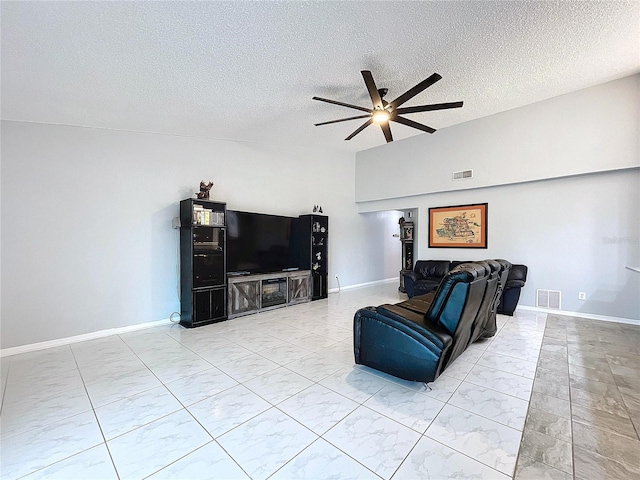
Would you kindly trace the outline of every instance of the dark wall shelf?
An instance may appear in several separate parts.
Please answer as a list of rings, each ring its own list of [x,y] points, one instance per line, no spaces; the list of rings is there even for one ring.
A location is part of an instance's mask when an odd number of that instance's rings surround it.
[[[227,316],[227,283],[225,253],[226,243],[226,229],[225,225],[226,209],[225,203],[193,199],[186,199],[180,202],[180,258],[181,324],[189,328],[225,320]]]
[[[302,232],[303,232],[300,251],[305,267],[312,271],[312,301],[328,297],[328,246],[329,224],[329,217],[324,215],[308,214],[299,217]]]
[[[404,278],[404,274],[413,270],[414,246],[414,222],[404,222],[400,224],[400,239],[402,247],[402,265],[399,276],[400,280],[399,291],[405,293]]]

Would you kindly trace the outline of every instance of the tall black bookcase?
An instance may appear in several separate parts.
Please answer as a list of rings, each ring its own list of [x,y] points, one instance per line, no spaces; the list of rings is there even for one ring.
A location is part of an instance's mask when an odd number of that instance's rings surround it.
[[[185,199],[180,202],[180,279],[181,305],[180,324],[190,328],[224,320],[227,318],[227,284],[225,251],[226,247],[226,203],[195,199]]]
[[[302,247],[301,252],[304,268],[308,268],[312,273],[312,301],[328,297],[328,246],[329,220],[328,216],[312,214],[308,214],[299,216],[300,225],[305,240]]]
[[[400,239],[402,247],[402,266],[400,272],[400,281],[399,292],[406,293],[404,282],[404,274],[413,271],[413,254],[414,232],[414,222],[400,222]]]

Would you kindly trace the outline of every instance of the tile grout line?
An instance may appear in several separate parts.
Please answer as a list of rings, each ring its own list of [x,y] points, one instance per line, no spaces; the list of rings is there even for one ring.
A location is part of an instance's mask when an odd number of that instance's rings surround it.
[[[576,479],[576,464],[575,449],[573,421],[573,404],[572,399],[571,378],[569,357],[568,340],[568,333],[565,324],[564,330],[565,346],[567,354],[567,373],[569,381],[569,411],[570,421],[571,443],[572,476],[574,480]]]

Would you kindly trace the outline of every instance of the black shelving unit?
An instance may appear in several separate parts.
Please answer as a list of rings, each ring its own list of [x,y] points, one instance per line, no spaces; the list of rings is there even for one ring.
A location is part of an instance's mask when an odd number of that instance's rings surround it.
[[[400,225],[400,239],[402,246],[402,267],[400,271],[400,282],[399,291],[404,293],[406,292],[404,284],[404,274],[412,271],[413,267],[413,253],[414,231],[414,222],[402,222]]]
[[[328,249],[329,217],[323,215],[310,214],[306,215],[301,215],[299,219],[305,240],[301,251],[304,268],[308,268],[312,273],[312,300],[327,298],[328,294]]]
[[[227,284],[225,250],[226,246],[226,229],[225,225],[226,211],[226,203],[194,199],[185,199],[180,202],[180,259],[181,325],[190,328],[225,320],[227,316]]]

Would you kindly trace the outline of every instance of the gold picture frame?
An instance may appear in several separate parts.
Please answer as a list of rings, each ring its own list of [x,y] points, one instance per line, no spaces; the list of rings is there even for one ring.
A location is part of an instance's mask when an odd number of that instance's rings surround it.
[[[488,203],[429,208],[429,248],[487,248],[487,217]]]

